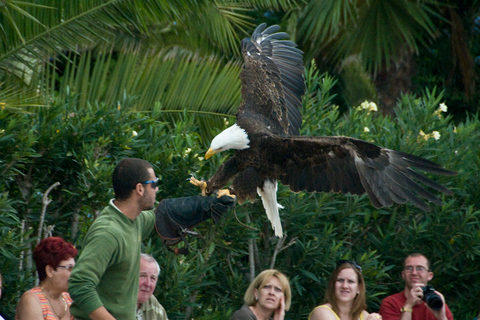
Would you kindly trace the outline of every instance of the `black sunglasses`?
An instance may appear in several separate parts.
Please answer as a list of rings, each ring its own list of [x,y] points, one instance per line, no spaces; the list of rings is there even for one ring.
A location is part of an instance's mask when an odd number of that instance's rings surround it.
[[[351,265],[357,269],[360,273],[362,272],[362,268],[356,261],[350,260],[338,260],[336,264],[336,268],[340,267],[342,265],[347,263]]]
[[[145,184],[151,184],[152,188],[154,189],[158,186],[159,180],[159,178],[158,178],[154,180],[143,181],[145,182],[140,182],[138,183]],[[135,187],[134,188],[135,190]]]

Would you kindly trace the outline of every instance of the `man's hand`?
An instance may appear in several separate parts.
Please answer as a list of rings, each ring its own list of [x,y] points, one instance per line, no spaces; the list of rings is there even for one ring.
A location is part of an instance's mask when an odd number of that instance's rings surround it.
[[[89,314],[89,317],[94,320],[115,320],[115,318],[107,311],[105,307],[104,308],[103,306],[96,309]]]
[[[441,293],[435,290],[434,292],[440,297],[443,303],[443,305],[441,309],[439,310],[434,310],[429,307],[428,304],[425,303],[425,304],[435,317],[436,319],[441,320],[447,320],[446,311],[446,305],[444,297]]]
[[[406,298],[405,306],[412,308],[414,306],[420,303],[422,303],[423,293],[422,287],[425,285],[417,282],[410,290],[406,292]]]

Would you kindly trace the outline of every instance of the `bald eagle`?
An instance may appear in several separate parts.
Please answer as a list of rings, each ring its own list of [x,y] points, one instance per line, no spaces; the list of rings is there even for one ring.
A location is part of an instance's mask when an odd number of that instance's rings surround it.
[[[260,195],[267,215],[277,236],[283,236],[276,193],[278,180],[293,191],[350,193],[360,195],[366,192],[375,207],[389,207],[394,203],[403,204],[409,201],[422,210],[429,211],[429,207],[421,198],[441,206],[441,200],[418,184],[414,180],[445,194],[452,194],[450,190],[411,169],[416,168],[426,172],[449,176],[457,173],[442,168],[431,161],[409,154],[380,147],[368,142],[344,136],[328,137],[316,137],[298,136],[302,120],[299,109],[305,89],[302,51],[297,48],[294,42],[286,40],[288,33],[278,32],[280,28],[276,25],[266,28],[266,24],[261,24],[255,30],[251,38],[243,39],[241,43],[244,65],[241,75],[243,103],[239,106],[235,124],[219,134],[212,140],[210,148],[206,154],[206,159],[219,152],[235,148],[235,155],[227,160],[205,184],[192,178],[192,183],[202,186],[207,194],[217,191],[233,181],[228,190],[235,195],[240,204],[246,200],[255,201],[256,194]]]

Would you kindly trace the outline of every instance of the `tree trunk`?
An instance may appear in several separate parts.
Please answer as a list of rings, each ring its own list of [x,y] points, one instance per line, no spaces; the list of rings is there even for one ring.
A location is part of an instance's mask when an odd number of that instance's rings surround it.
[[[412,78],[414,74],[413,57],[413,52],[407,45],[403,45],[399,50],[397,56],[393,58],[388,67],[386,66],[382,67],[375,76],[375,84],[378,96],[379,108],[382,113],[386,115],[395,116],[394,108],[396,107],[398,100],[402,94],[406,94],[410,92],[412,87]]]

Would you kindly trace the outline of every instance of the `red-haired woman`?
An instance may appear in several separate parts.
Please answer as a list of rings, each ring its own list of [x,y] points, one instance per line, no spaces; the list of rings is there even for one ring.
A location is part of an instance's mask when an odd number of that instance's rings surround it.
[[[69,306],[73,302],[67,292],[68,286],[68,280],[75,263],[74,259],[77,255],[77,249],[70,243],[58,237],[51,237],[41,240],[34,250],[33,254],[40,282],[40,285],[24,293],[20,300],[16,310],[16,320],[72,320],[73,316],[71,315]]]
[[[373,313],[369,314],[366,310],[366,300],[365,285],[360,266],[356,262],[349,260],[341,260],[337,262],[337,266],[330,278],[328,285],[325,299],[326,303],[317,307],[310,313],[309,320],[382,320],[381,316],[377,313]]]

